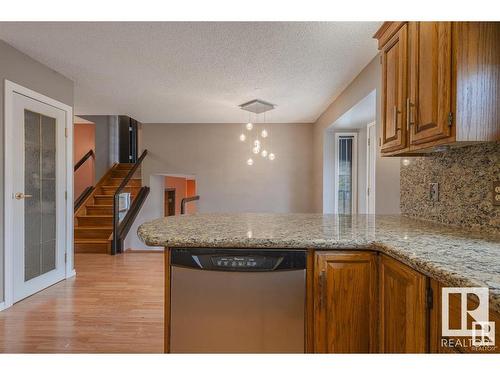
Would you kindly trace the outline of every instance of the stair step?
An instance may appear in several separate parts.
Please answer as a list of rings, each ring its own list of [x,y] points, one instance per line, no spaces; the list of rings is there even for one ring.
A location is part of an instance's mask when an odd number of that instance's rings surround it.
[[[113,195],[116,191],[118,187],[118,186],[103,185],[99,187],[101,192],[105,195]],[[136,193],[140,190],[141,186],[128,186],[124,188],[122,192],[135,193]]]
[[[75,252],[80,253],[109,253],[111,249],[111,241],[102,239],[75,239]]]
[[[112,215],[113,213],[113,207],[110,203],[110,205],[90,205],[86,206],[86,213],[88,216],[97,215]]]
[[[97,194],[99,195],[94,195],[94,205],[112,205],[113,203],[113,199],[114,195],[112,194]],[[134,197],[135,199],[136,194],[131,194],[131,200],[133,201]]]
[[[112,232],[113,228],[111,227],[104,227],[100,226],[92,227],[82,227],[76,226],[74,229],[74,235],[75,239],[101,239],[101,240],[109,238]]]
[[[115,171],[117,169],[122,169],[129,170],[133,168],[134,164],[135,163],[119,163],[114,167]]]
[[[112,205],[113,203],[113,195],[104,195],[100,194],[98,195],[94,195],[94,204],[97,205]]]
[[[113,220],[113,215],[85,215],[81,216],[77,216],[78,226],[79,227],[107,227],[112,226]]]
[[[123,179],[124,178],[110,178],[106,183],[107,186],[118,186],[122,183]],[[126,186],[139,186],[139,188],[142,184],[142,180],[139,178],[133,178],[128,181]]]
[[[129,170],[125,169],[114,169],[111,173],[111,177],[114,178],[122,178],[126,177],[129,172]]]

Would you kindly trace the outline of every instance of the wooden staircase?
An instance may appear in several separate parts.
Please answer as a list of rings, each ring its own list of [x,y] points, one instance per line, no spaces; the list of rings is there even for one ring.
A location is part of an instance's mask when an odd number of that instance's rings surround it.
[[[74,238],[75,252],[84,253],[111,253],[113,225],[113,197],[115,192],[134,165],[135,164],[118,163],[113,166],[99,181],[92,192],[75,212],[74,217]],[[123,192],[131,192],[131,201],[133,201],[138,192],[141,188],[142,183],[141,178],[130,178]]]

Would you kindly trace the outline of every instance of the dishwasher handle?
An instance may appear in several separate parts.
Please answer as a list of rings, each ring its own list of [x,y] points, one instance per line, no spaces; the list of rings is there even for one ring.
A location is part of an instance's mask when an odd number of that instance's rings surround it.
[[[171,265],[176,266],[211,271],[244,272],[266,272],[290,270],[305,269],[306,263],[306,252],[299,250],[280,250],[224,249],[173,249],[171,256]]]

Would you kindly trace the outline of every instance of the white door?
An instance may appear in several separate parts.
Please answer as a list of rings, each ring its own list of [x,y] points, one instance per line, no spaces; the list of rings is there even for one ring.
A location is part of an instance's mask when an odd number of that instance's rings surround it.
[[[13,165],[6,165],[6,168],[12,168],[12,224],[13,302],[16,302],[45,288],[65,278],[65,239],[66,235],[65,200],[66,183],[65,172],[66,155],[65,142],[66,113],[62,110],[15,92],[12,99],[12,130],[11,145]]]
[[[367,129],[367,191],[367,200],[366,205],[368,214],[375,214],[375,177],[376,147],[376,131],[375,122],[368,124]]]

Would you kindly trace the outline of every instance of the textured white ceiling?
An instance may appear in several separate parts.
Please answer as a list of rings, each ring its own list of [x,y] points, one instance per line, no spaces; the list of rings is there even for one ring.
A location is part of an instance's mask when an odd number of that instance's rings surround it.
[[[313,122],[332,101],[377,53],[376,43],[371,37],[379,26],[380,22],[301,22],[241,23],[237,22],[93,23],[0,23],[0,38],[25,53],[75,81],[75,114],[128,114],[143,122],[243,122],[248,115],[238,108],[239,104],[255,98],[260,98],[277,105],[266,120],[273,122]]]

